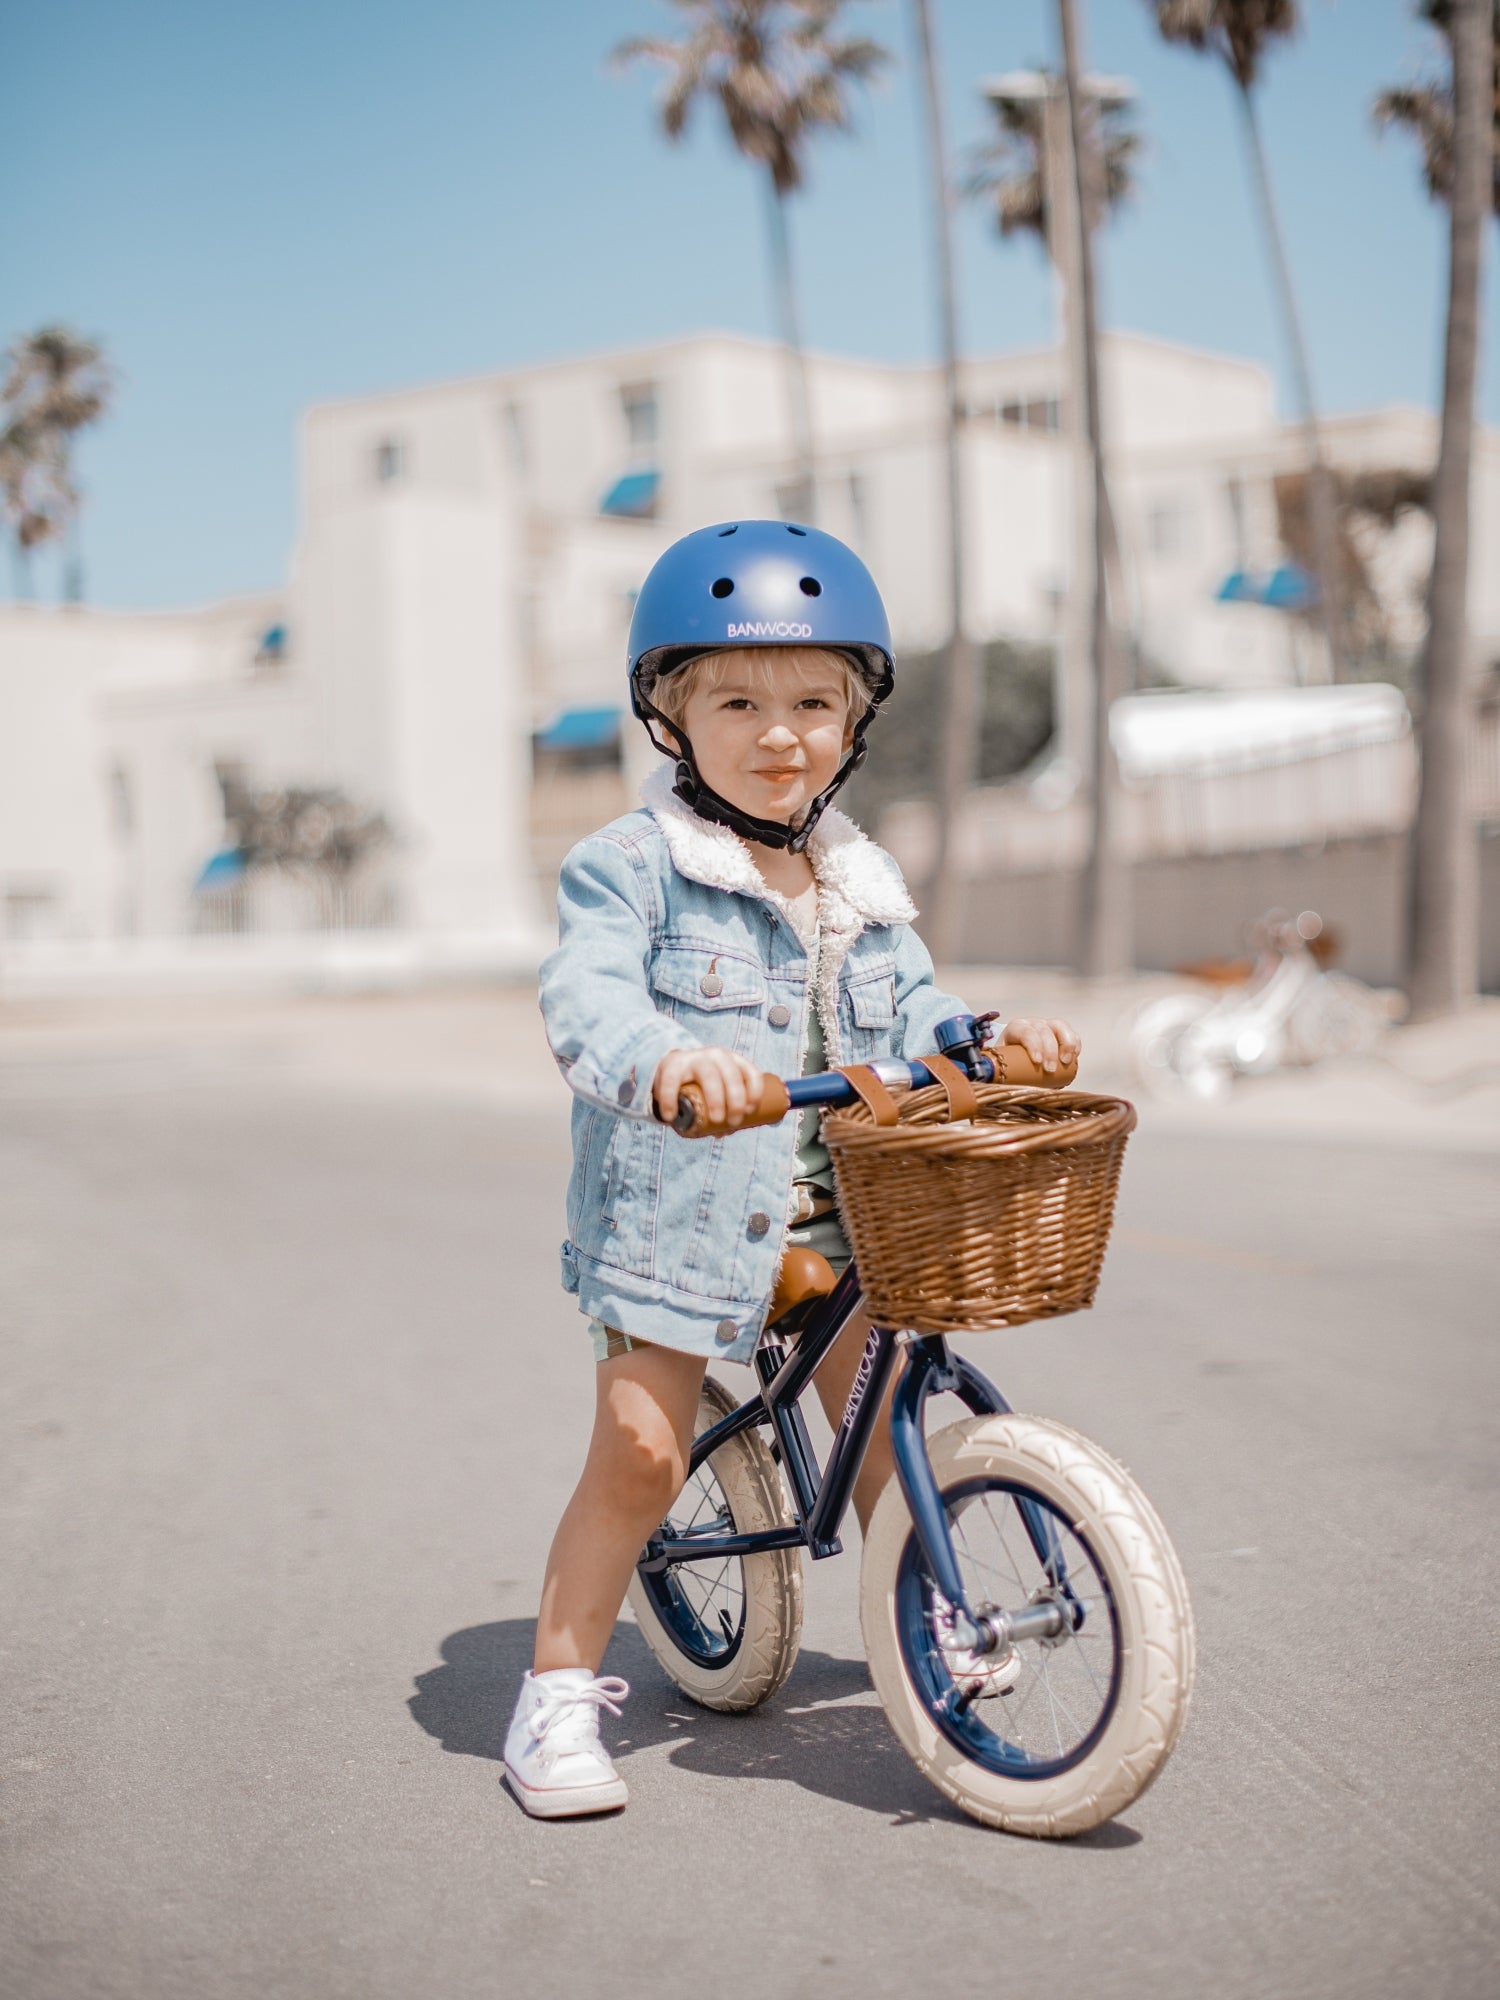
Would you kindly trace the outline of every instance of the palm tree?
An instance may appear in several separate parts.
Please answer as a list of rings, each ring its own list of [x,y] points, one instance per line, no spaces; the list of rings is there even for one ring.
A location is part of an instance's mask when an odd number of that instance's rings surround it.
[[[29,566],[30,551],[48,540],[66,537],[70,546],[65,596],[78,602],[83,594],[82,562],[77,540],[80,497],[72,470],[73,444],[79,432],[102,417],[110,407],[114,386],[113,374],[98,344],[54,324],[22,338],[7,351],[0,397],[7,419],[0,437],[0,494],[20,558]]]
[[[965,191],[990,205],[1001,237],[1030,232],[1044,243],[1061,287],[1062,344],[1066,358],[1065,428],[1070,448],[1073,497],[1070,571],[1079,584],[1069,595],[1056,655],[1053,756],[1056,774],[1075,786],[1088,765],[1093,701],[1089,607],[1080,593],[1093,559],[1095,523],[1092,460],[1085,427],[1085,359],[1079,308],[1078,243],[1066,80],[1048,69],[1005,75],[985,87],[998,127],[990,143],[973,154]],[[1128,86],[1088,77],[1082,84],[1081,112],[1087,142],[1088,224],[1092,232],[1135,193],[1137,163],[1145,142],[1131,123],[1133,95]],[[1110,592],[1117,607],[1127,603],[1113,519],[1104,519]]]
[[[1236,88],[1253,184],[1282,315],[1306,446],[1318,592],[1316,611],[1327,644],[1331,674],[1336,681],[1346,677],[1338,567],[1335,498],[1320,435],[1309,359],[1289,264],[1274,197],[1254,92],[1267,47],[1276,39],[1294,35],[1300,23],[1296,0],[1150,0],[1162,38],[1218,55],[1226,65]]]
[[[788,364],[788,393],[799,489],[797,511],[810,520],[815,511],[814,457],[805,353],[802,342],[787,227],[786,198],[804,185],[807,141],[818,129],[849,129],[848,84],[867,82],[888,59],[888,52],[872,39],[835,33],[845,0],[672,0],[691,25],[683,40],[635,36],[616,47],[612,60],[621,66],[643,57],[663,64],[670,73],[658,105],[662,131],[673,142],[684,136],[694,104],[701,97],[717,101],[736,149],[765,169],[773,279]]]
[[[980,657],[964,622],[965,573],[962,492],[961,428],[963,409],[959,375],[951,219],[952,198],[942,104],[928,0],[913,0],[913,18],[921,68],[928,146],[940,331],[943,354],[947,524],[949,551],[949,633],[943,664],[937,798],[937,845],[931,877],[933,898],[928,942],[940,961],[956,958],[962,942],[965,894],[957,859],[959,814],[977,772],[980,731]]]
[[[1093,511],[1090,643],[1093,688],[1089,843],[1081,882],[1078,927],[1078,967],[1085,976],[1100,977],[1128,970],[1132,957],[1133,926],[1130,875],[1120,838],[1120,781],[1110,733],[1111,709],[1120,689],[1120,652],[1110,628],[1106,548],[1112,521],[1103,453],[1098,364],[1098,337],[1091,218],[1098,211],[1097,176],[1090,171],[1090,137],[1073,0],[1058,0],[1072,167],[1078,315],[1083,361],[1084,421],[1092,480]]]
[[[1453,187],[1454,118],[1451,79],[1428,77],[1414,84],[1392,88],[1379,94],[1373,110],[1377,127],[1402,126],[1412,132],[1422,146],[1425,178],[1429,194],[1447,202]],[[1500,217],[1500,0],[1492,7],[1492,138],[1491,208]],[[1454,11],[1450,0],[1419,0],[1417,16],[1448,36]]]
[[[31,551],[52,532],[48,469],[38,433],[30,426],[14,420],[0,430],[0,507],[11,530],[16,597],[29,598],[32,594]]]
[[[1419,11],[1445,33],[1451,52],[1451,85],[1428,102],[1432,111],[1447,107],[1446,134],[1435,148],[1428,138],[1441,124],[1411,119],[1422,137],[1428,186],[1449,204],[1450,252],[1443,397],[1437,466],[1433,481],[1434,553],[1429,582],[1420,786],[1412,838],[1407,984],[1414,1018],[1449,1014],[1473,997],[1477,984],[1479,904],[1475,829],[1465,799],[1464,750],[1471,717],[1467,605],[1471,517],[1470,474],[1479,335],[1480,271],[1484,216],[1495,209],[1497,37],[1493,0],[1427,0]],[[1376,105],[1380,117],[1391,93]]]
[[[1045,69],[1036,72],[1037,89],[1009,92],[998,86],[988,93],[999,127],[991,142],[974,153],[964,192],[991,201],[1001,236],[1030,232],[1050,246],[1054,196],[1048,185],[1047,109],[1049,101],[1063,96],[1066,80]],[[1094,229],[1136,192],[1136,165],[1143,147],[1142,135],[1131,125],[1128,100],[1093,96],[1084,82],[1084,123],[1092,161],[1090,229]],[[1098,187],[1102,167],[1102,192]]]
[[[349,928],[355,886],[374,858],[393,843],[394,831],[384,814],[353,801],[338,787],[296,787],[256,792],[234,785],[226,794],[224,816],[245,867],[279,871],[308,885],[314,893],[325,928]]]

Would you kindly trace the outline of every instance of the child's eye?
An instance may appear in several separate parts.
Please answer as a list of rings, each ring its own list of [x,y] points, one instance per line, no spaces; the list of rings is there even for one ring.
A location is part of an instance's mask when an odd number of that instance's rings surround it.
[[[725,709],[732,709],[749,710],[752,705],[749,698],[741,696],[728,699],[724,704]]]

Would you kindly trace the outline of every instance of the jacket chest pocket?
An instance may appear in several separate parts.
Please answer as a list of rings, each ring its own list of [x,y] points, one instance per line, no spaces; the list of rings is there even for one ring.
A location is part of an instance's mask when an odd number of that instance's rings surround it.
[[[699,1042],[725,1047],[750,1047],[766,996],[764,967],[748,960],[699,947],[666,945],[659,950],[650,968],[650,982],[658,1008],[684,1024]]]
[[[847,981],[844,991],[844,1016],[852,1053],[858,1060],[885,1053],[891,1044],[896,1018],[894,960],[887,960],[860,967]]]

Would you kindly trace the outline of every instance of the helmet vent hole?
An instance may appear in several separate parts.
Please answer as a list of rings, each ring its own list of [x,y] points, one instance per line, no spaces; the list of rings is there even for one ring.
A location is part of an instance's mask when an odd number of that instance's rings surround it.
[[[800,589],[804,595],[815,598],[821,594],[821,584],[815,577],[805,576],[800,581]]]
[[[718,530],[719,538],[723,538],[734,535],[738,530],[738,523]]]
[[[734,591],[734,584],[732,580],[726,577],[720,577],[711,585],[711,594],[718,599],[727,598]]]
[[[807,532],[805,528],[787,524],[787,532],[793,535],[801,537],[805,537]]]

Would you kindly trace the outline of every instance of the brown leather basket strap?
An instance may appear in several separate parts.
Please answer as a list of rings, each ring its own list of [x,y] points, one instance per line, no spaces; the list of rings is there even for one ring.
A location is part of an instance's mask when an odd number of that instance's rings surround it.
[[[920,1058],[946,1093],[948,1101],[948,1115],[950,1123],[972,1120],[978,1108],[978,1098],[973,1084],[964,1072],[950,1059],[938,1054],[926,1054]]]
[[[899,1121],[899,1111],[896,1101],[873,1069],[866,1065],[850,1065],[839,1070],[871,1113],[874,1123],[881,1127],[895,1126]]]

